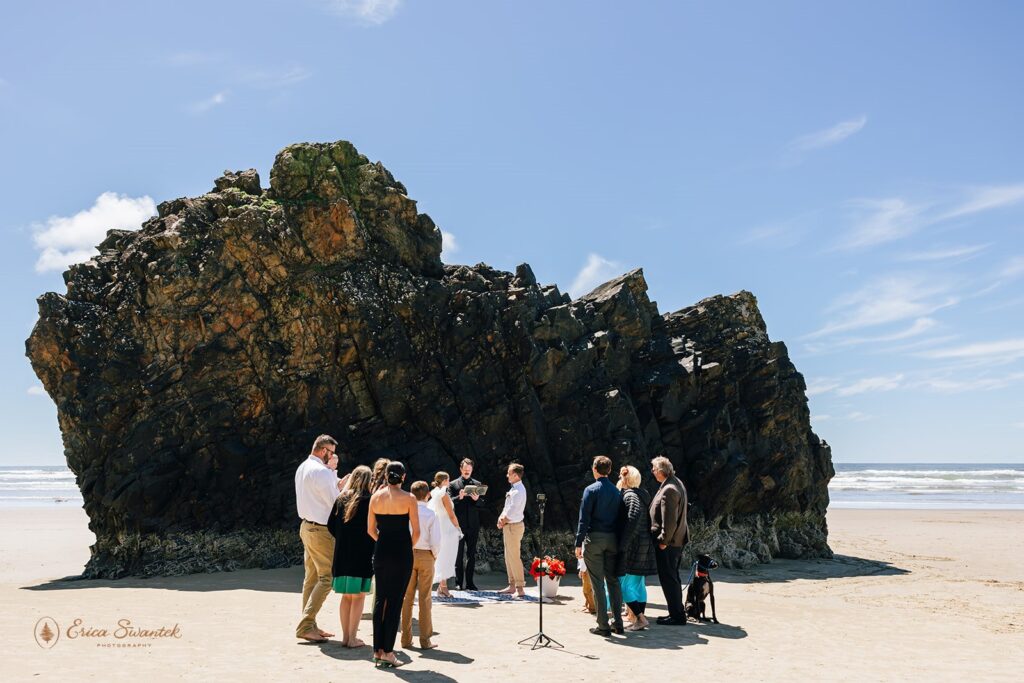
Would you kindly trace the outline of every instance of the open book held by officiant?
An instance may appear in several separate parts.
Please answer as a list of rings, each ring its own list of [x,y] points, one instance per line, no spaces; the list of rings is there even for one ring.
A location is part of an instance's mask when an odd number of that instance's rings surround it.
[[[463,489],[467,496],[475,494],[479,496],[485,496],[488,489],[488,485],[466,485]]]

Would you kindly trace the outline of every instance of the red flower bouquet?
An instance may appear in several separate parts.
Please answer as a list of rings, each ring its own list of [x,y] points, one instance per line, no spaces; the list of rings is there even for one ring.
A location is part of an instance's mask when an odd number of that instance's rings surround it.
[[[542,558],[534,557],[530,567],[530,574],[534,579],[538,579],[542,576],[554,579],[558,579],[562,577],[566,574],[566,568],[564,562],[556,558],[549,556]]]

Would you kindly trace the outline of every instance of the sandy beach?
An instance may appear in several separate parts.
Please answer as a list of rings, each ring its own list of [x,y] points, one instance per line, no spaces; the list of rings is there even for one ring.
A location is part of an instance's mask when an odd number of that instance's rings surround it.
[[[117,581],[61,581],[83,568],[92,537],[81,509],[41,508],[0,509],[1,651],[5,680],[163,680],[185,676],[191,680],[352,680],[352,676],[431,681],[523,680],[554,676],[558,680],[682,680],[696,677],[741,680],[1017,680],[1024,663],[1024,566],[1016,540],[1024,529],[1024,511],[833,510],[828,514],[833,561],[777,561],[745,571],[719,570],[714,574],[720,623],[662,627],[605,640],[587,633],[593,618],[578,611],[582,603],[579,582],[573,579],[560,589],[559,604],[545,606],[545,630],[565,648],[532,651],[515,643],[538,630],[535,604],[434,605],[434,625],[440,649],[425,653],[412,649],[399,656],[407,665],[390,672],[374,671],[368,649],[349,650],[334,642],[323,645],[300,644],[291,637],[299,610],[301,568]],[[61,629],[52,648],[39,647],[33,632],[43,616],[55,621]],[[134,627],[174,634],[156,638],[114,638],[119,620],[128,619]],[[338,598],[332,595],[321,613],[320,626],[336,631]],[[665,613],[660,588],[652,586],[650,616]],[[479,582],[484,589],[500,587],[503,577],[492,573]],[[364,619],[360,634],[369,639],[370,621]],[[89,629],[107,630],[109,635],[85,635]]]

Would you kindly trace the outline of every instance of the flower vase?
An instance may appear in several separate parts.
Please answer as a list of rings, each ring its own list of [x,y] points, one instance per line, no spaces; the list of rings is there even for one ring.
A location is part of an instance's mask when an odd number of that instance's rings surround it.
[[[542,598],[553,599],[557,596],[560,583],[561,577],[551,578],[545,576],[542,583],[538,577],[538,583],[541,587]]]

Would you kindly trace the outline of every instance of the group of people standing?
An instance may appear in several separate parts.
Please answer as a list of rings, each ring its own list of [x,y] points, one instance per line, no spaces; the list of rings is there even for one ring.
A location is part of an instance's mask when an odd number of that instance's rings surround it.
[[[453,483],[446,472],[437,472],[431,486],[424,481],[413,482],[408,493],[402,488],[407,472],[402,462],[379,459],[372,468],[360,465],[342,479],[337,477],[337,440],[325,434],[316,438],[310,456],[300,464],[294,476],[305,570],[301,617],[295,637],[314,642],[324,642],[335,635],[318,627],[315,618],[331,590],[341,595],[340,618],[343,645],[354,649],[366,644],[356,636],[367,594],[373,594],[373,660],[378,667],[399,667],[393,648],[401,626],[402,648],[412,648],[412,608],[417,599],[420,649],[434,649],[431,610],[433,584],[438,584],[438,596],[451,597],[447,581],[454,577],[458,589],[478,590],[473,580],[482,496],[472,475],[474,463],[466,458],[460,465],[460,477]],[[506,473],[511,486],[498,525],[504,536],[509,585],[501,593],[524,595],[524,572],[520,554],[526,493],[522,484],[523,466],[513,462]]]
[[[595,482],[584,489],[575,543],[575,552],[580,564],[588,610],[596,613],[597,625],[589,632],[602,636],[646,629],[650,624],[645,614],[647,599],[645,576],[657,574],[665,596],[669,614],[657,618],[657,623],[664,625],[681,625],[686,623],[679,572],[682,550],[688,539],[686,488],[676,476],[671,461],[661,455],[651,461],[651,472],[660,486],[652,498],[641,486],[641,473],[633,466],[621,467],[617,484],[611,484],[612,461],[606,456],[597,456],[592,463],[592,472]],[[629,624],[623,622],[623,603]]]
[[[337,478],[337,441],[326,434],[316,438],[310,456],[300,464],[294,477],[305,568],[301,617],[295,637],[321,643],[336,635],[317,627],[316,617],[330,591],[340,594],[341,644],[352,649],[366,645],[357,635],[367,593],[373,595],[373,660],[378,667],[399,667],[393,648],[400,627],[404,649],[412,647],[412,608],[417,599],[420,648],[432,649],[431,589],[436,582],[439,596],[450,597],[448,580],[454,578],[458,589],[475,590],[474,575],[481,503],[480,483],[472,478],[474,462],[467,459],[460,462],[460,477],[453,483],[446,472],[437,472],[431,484],[419,480],[403,491],[407,470],[401,462],[379,459],[372,468],[360,465],[343,478]],[[660,486],[653,498],[642,488],[640,471],[631,466],[621,468],[617,485],[609,480],[613,462],[605,456],[597,456],[591,465],[595,482],[584,489],[575,544],[588,605],[593,604],[598,626],[589,631],[605,637],[626,631],[622,613],[624,603],[631,631],[647,629],[645,576],[658,574],[670,614],[657,619],[658,624],[686,624],[678,572],[682,548],[687,540],[687,493],[667,457],[653,458],[651,471]],[[522,482],[524,466],[512,462],[506,472],[510,487],[496,526],[502,531],[508,585],[498,593],[525,596],[525,581],[521,550],[527,492]]]

